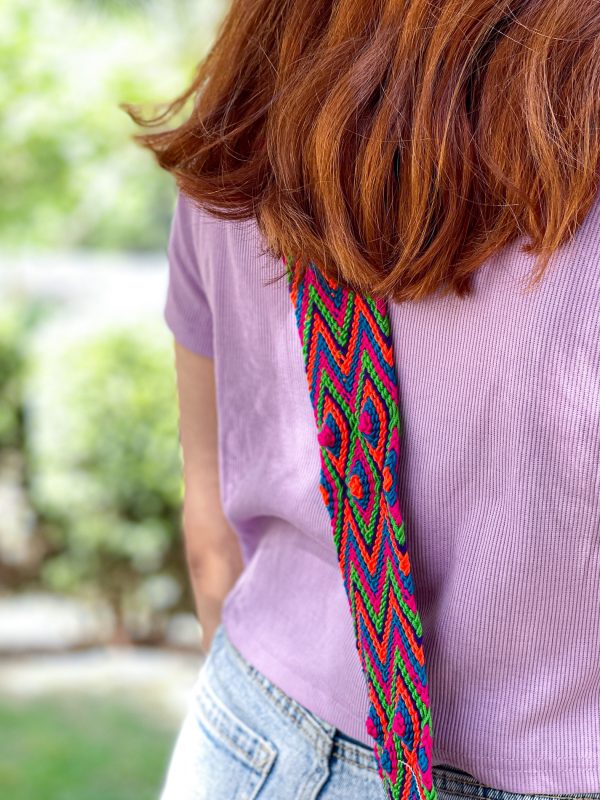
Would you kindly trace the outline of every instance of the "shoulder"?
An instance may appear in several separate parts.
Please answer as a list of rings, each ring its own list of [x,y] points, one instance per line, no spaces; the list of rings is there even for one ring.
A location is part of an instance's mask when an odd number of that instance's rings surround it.
[[[258,253],[265,247],[257,223],[255,219],[242,220],[226,219],[216,215],[199,204],[192,198],[180,192],[177,197],[175,211],[175,219],[182,234],[194,243],[196,251],[208,253],[212,251],[216,254],[223,256],[230,254],[238,249],[243,249],[248,256],[254,249]]]

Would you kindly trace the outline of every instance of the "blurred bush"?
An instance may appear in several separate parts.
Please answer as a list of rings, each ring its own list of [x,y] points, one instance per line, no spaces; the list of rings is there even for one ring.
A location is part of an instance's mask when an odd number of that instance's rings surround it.
[[[45,301],[22,298],[17,295],[10,295],[10,302],[0,303],[0,509],[0,586],[6,590],[27,582],[35,572],[40,555],[40,546],[32,535],[32,514],[27,495],[27,463],[26,386],[30,361],[30,341],[37,324],[48,310]]]
[[[14,448],[22,448],[24,443],[24,380],[27,361],[27,333],[30,327],[30,314],[24,313],[22,308],[14,306],[0,308],[0,452]]]
[[[0,184],[8,189],[0,193],[0,247],[38,246],[48,248],[85,247],[152,249],[164,246],[174,192],[173,181],[154,165],[152,158],[129,139],[136,128],[117,104],[127,102],[150,104],[170,100],[187,85],[195,65],[208,46],[223,5],[222,0],[171,0],[164,2],[113,0],[13,0],[2,4],[0,25],[0,134],[3,156],[0,162]]]
[[[180,536],[181,481],[171,340],[158,321],[154,327],[73,336],[69,329],[72,308],[85,294],[85,249],[165,251],[175,192],[174,183],[131,138],[136,128],[118,104],[126,101],[148,106],[170,100],[184,89],[211,41],[228,0],[13,0],[2,5],[0,21],[0,134],[3,155],[0,170],[0,260],[8,272],[13,271],[12,250],[32,249],[81,252],[82,290],[57,310],[64,329],[59,347],[53,342],[52,323],[29,340],[42,308],[34,298],[15,304],[3,294],[0,307],[0,591],[46,588],[96,598],[110,603],[124,636],[159,638],[172,611],[193,608]],[[102,315],[96,303],[85,303],[93,322]]]
[[[169,614],[182,607],[190,608],[180,530],[181,481],[172,350],[158,330],[135,328],[100,333],[78,345],[70,344],[46,356],[33,381],[28,435],[31,499],[49,549],[41,569],[41,583],[50,589],[108,601],[124,635],[138,639],[161,637]]]

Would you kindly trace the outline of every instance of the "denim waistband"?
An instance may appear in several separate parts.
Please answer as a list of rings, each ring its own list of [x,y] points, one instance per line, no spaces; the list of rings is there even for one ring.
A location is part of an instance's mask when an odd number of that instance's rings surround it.
[[[215,632],[213,654],[218,657],[219,652],[242,671],[263,693],[279,712],[297,726],[317,747],[322,746],[324,739],[333,739],[333,754],[370,771],[377,769],[373,750],[367,745],[340,732],[336,727],[317,716],[276,686],[241,654],[227,636],[224,626],[220,625]],[[442,764],[431,767],[435,788],[456,800],[464,799],[487,798],[491,800],[600,800],[600,793],[556,794],[522,794],[483,785],[471,774],[451,765]]]
[[[261,691],[270,703],[274,705],[279,713],[300,729],[307,738],[312,741],[316,749],[328,750],[327,741],[332,740],[331,755],[369,771],[378,771],[373,751],[369,746],[343,734],[333,725],[314,714],[274,684],[242,655],[229,639],[222,624],[217,629],[213,638],[215,654],[218,650],[231,662],[235,663],[245,676],[253,682]]]
[[[432,766],[432,772],[435,786],[437,790],[451,796],[457,800],[461,798],[468,800],[472,798],[489,798],[493,800],[600,800],[600,793],[550,794],[545,793],[539,794],[530,794],[516,793],[506,790],[498,789],[483,785],[471,774],[446,764]]]

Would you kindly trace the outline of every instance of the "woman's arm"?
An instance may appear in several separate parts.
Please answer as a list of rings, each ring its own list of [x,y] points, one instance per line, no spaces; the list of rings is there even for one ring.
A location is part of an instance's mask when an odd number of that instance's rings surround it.
[[[180,436],[183,456],[184,489],[183,524],[186,558],[198,616],[203,632],[203,647],[207,650],[220,619],[223,600],[242,570],[243,564],[237,536],[226,520],[221,505],[219,489],[217,415],[213,359],[195,353],[175,342],[175,355],[180,422]]]

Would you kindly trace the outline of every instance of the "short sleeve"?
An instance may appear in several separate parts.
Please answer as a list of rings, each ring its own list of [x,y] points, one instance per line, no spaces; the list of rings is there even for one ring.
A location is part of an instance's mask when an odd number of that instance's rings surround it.
[[[212,313],[201,270],[202,262],[196,244],[198,237],[193,227],[197,223],[192,202],[179,193],[172,218],[167,253],[169,269],[167,294],[164,309],[164,320],[178,342],[188,349],[200,355],[213,357],[213,334]]]

